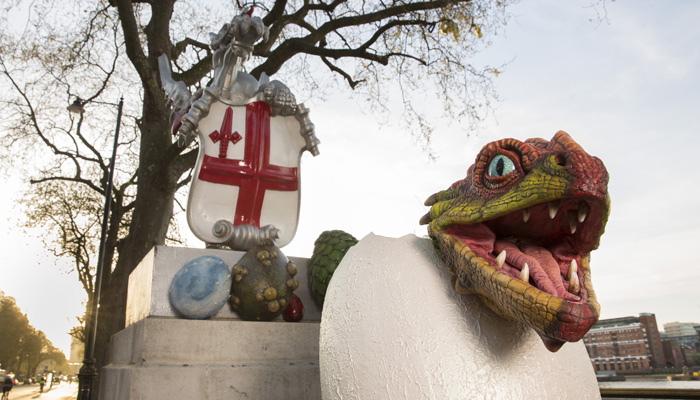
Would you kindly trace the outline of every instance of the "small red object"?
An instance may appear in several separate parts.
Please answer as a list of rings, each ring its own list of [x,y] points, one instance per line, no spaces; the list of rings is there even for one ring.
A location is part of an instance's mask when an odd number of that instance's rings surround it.
[[[173,136],[177,136],[179,130],[182,124],[182,119],[185,115],[185,111],[183,110],[179,110],[175,112],[174,117],[173,123],[171,128],[171,132]]]
[[[228,107],[225,114],[220,131],[213,131],[208,137],[215,143],[220,141],[218,157],[221,158],[226,158],[227,156],[228,142],[231,141],[234,145],[243,138],[237,131],[232,132],[232,127],[233,111],[231,107]]]
[[[304,311],[304,307],[302,302],[300,298],[296,294],[292,294],[288,305],[283,314],[284,320],[288,322],[298,322],[303,319]]]

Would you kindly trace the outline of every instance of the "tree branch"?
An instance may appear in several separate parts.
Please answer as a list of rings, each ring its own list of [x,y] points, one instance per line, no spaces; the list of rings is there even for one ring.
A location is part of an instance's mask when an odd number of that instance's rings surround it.
[[[464,0],[436,0],[424,2],[401,3],[371,13],[333,18],[302,38],[293,38],[285,40],[275,50],[270,50],[272,45],[272,39],[267,43],[256,46],[253,54],[268,58],[250,72],[257,77],[263,72],[270,76],[277,72],[285,62],[298,53],[303,53],[337,59],[343,57],[357,57],[377,62],[386,65],[390,56],[408,56],[404,53],[396,52],[381,55],[369,52],[368,49],[389,30],[401,26],[430,26],[436,23],[419,19],[389,21],[381,27],[364,43],[355,49],[331,49],[325,48],[325,39],[331,32],[335,32],[342,38],[338,31],[344,28],[356,26],[364,26],[402,15],[416,12],[433,10],[461,2]],[[288,17],[281,18],[277,25],[270,28],[272,38],[275,30],[281,31],[286,24],[293,23],[307,14],[311,8],[306,6]],[[412,59],[418,60],[425,64],[419,57],[411,56]],[[342,2],[333,2],[334,7]]]
[[[186,50],[188,46],[196,47],[209,53],[211,52],[209,45],[205,43],[187,37],[174,45],[170,53],[170,59],[174,60],[178,59],[181,54]]]
[[[83,178],[77,177],[68,177],[53,176],[47,177],[34,179],[30,179],[30,184],[36,184],[55,181],[73,182],[83,184],[89,187],[93,190],[103,195],[104,197],[104,190],[96,185],[91,181]]]
[[[332,64],[326,57],[322,56],[321,59],[329,68],[330,70],[339,74],[348,82],[349,86],[353,89],[359,84],[366,81],[364,79],[357,81],[353,80],[352,77],[343,70]]]
[[[173,79],[183,81],[186,85],[190,86],[200,82],[200,80],[210,72],[212,67],[212,55],[210,51],[207,56],[192,66],[187,70],[181,73],[173,73]]]
[[[121,21],[122,29],[126,46],[126,53],[140,76],[143,82],[147,81],[146,71],[148,70],[149,66],[148,60],[141,46],[141,40],[139,34],[139,30],[133,6],[133,0],[110,0],[110,5],[116,6]]]

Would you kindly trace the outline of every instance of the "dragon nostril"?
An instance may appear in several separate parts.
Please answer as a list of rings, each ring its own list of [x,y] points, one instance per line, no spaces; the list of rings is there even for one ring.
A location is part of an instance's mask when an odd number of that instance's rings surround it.
[[[565,166],[567,163],[566,157],[564,154],[560,153],[554,156],[554,160],[557,165],[561,166]]]

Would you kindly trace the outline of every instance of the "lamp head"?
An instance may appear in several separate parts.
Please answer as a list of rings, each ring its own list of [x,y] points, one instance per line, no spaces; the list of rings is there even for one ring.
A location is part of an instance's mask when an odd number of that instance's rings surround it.
[[[74,102],[67,107],[67,110],[74,114],[83,114],[84,110],[83,104],[82,100],[78,97],[77,97]]]

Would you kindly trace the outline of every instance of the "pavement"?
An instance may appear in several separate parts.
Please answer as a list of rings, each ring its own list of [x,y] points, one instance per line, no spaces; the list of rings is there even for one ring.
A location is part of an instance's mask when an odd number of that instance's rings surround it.
[[[32,399],[49,400],[66,400],[71,399],[73,400],[77,398],[78,387],[78,383],[61,383],[59,384],[55,383],[52,388],[45,387],[43,393],[40,393],[38,384],[26,385],[19,384],[14,386],[9,395],[9,400],[28,400]]]

